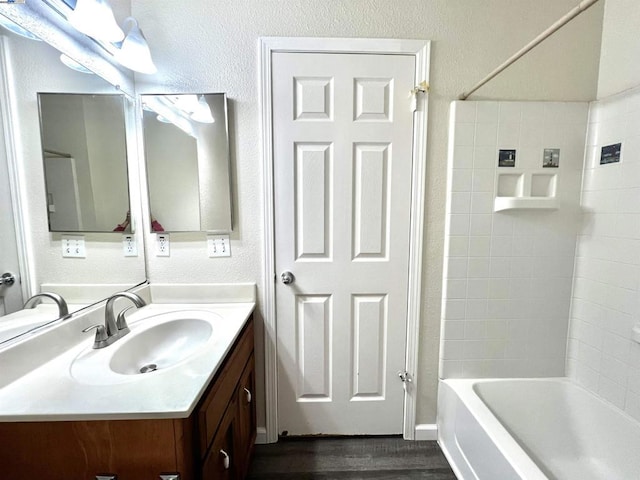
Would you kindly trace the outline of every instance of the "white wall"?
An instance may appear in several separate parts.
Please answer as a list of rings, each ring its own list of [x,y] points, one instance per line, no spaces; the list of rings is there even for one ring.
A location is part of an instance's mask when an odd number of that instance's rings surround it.
[[[91,179],[92,175],[87,148],[87,141],[82,97],[78,96],[56,95],[45,95],[40,98],[41,108],[41,119],[42,141],[44,148],[71,155],[75,160],[82,226],[89,229],[95,226],[96,218],[94,195]],[[65,121],[61,121],[64,117]],[[42,128],[44,124],[46,128]]]
[[[207,259],[204,239],[184,241],[172,234],[172,258],[149,257],[148,274],[154,282],[234,282],[257,281],[262,296],[263,210],[257,39],[262,36],[370,37],[429,39],[433,41],[430,103],[425,253],[424,262],[424,295],[420,345],[420,367],[416,383],[421,400],[418,406],[418,423],[429,423],[435,420],[445,209],[448,110],[449,102],[575,5],[576,0],[407,0],[400,2],[392,0],[289,0],[244,0],[231,2],[196,0],[180,3],[137,0],[132,4],[132,14],[139,20],[152,49],[159,72],[154,76],[137,75],[139,93],[164,91],[185,92],[226,92],[230,99],[230,120],[233,186],[237,225],[232,235],[232,257],[227,259]],[[601,27],[602,5],[598,5],[583,15],[479,92],[477,98],[499,99],[584,101],[595,98]],[[259,347],[257,354],[259,380],[262,384],[262,351]],[[259,425],[265,422],[262,404],[259,409]],[[261,328],[258,324],[258,343],[260,348]]]
[[[640,345],[631,340],[632,330],[640,318],[640,206],[640,65],[637,61],[640,51],[640,36],[637,28],[640,21],[640,9],[634,0],[607,0],[605,8],[597,101],[590,106],[590,123],[583,186],[582,205],[585,211],[585,217],[578,241],[568,351],[568,373],[581,384],[640,420]],[[599,165],[602,146],[622,142],[622,158],[619,164]]]
[[[198,182],[198,161],[197,140],[172,124],[158,121],[156,112],[144,111],[144,136],[147,176],[151,213],[166,231],[200,231],[199,189]]]
[[[576,239],[581,217],[579,203],[588,107],[586,103],[526,102],[467,102],[452,103],[449,173],[443,299],[443,324],[440,374],[444,378],[563,376],[565,369],[565,352]],[[535,175],[555,176],[555,210],[521,209],[494,211],[494,197],[519,197],[525,207],[544,198],[530,186]],[[499,192],[498,183],[503,175],[518,175],[521,183],[519,190]],[[498,167],[498,149],[516,149],[515,167]],[[543,168],[544,148],[560,149],[559,168]]]
[[[635,87],[640,84],[640,37],[638,29],[640,24],[640,11],[637,0],[606,0],[602,39],[598,87],[598,99]]]
[[[34,271],[34,290],[38,290],[41,283],[110,283],[131,284],[145,281],[144,257],[123,257],[121,236],[112,234],[86,234],[87,259],[71,259],[62,257],[60,235],[48,232],[46,201],[37,99],[37,92],[88,93],[118,93],[115,89],[100,78],[72,71],[59,62],[59,52],[42,42],[37,42],[7,34],[6,43],[9,77],[11,81],[10,92],[14,114],[14,126],[17,138],[17,159],[24,201],[29,258]],[[128,153],[135,150],[135,137]],[[139,179],[135,177],[131,180],[137,185]],[[135,217],[141,218],[136,209]],[[138,201],[134,201],[137,210]],[[120,220],[124,219],[124,211]]]
[[[640,321],[640,87],[631,92],[593,103],[590,112],[590,124],[583,184],[582,203],[584,218],[578,241],[568,356],[568,373],[581,384],[640,420],[640,344],[631,341],[632,327]],[[622,156],[620,164],[599,165],[602,146],[622,142]]]
[[[230,175],[229,147],[227,122],[225,116],[226,108],[226,100],[223,95],[207,95],[206,99],[215,118],[215,124],[195,124],[198,137],[198,160],[200,199],[200,208],[202,219],[201,229],[211,231],[228,231],[232,220],[230,213],[231,208]]]
[[[126,218],[130,203],[129,198],[127,170],[127,160],[124,113],[125,102],[119,97],[93,95],[95,96],[83,96],[82,100],[88,157],[91,171],[91,181],[96,213],[95,229],[99,231],[111,231]]]

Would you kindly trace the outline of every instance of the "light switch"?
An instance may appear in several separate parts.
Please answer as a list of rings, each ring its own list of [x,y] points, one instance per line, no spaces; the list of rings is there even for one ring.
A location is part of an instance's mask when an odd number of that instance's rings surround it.
[[[81,235],[64,235],[61,237],[62,243],[62,257],[81,258],[86,258],[85,237]]]
[[[231,256],[230,243],[229,235],[207,235],[207,241],[208,253],[209,257],[227,257]]]

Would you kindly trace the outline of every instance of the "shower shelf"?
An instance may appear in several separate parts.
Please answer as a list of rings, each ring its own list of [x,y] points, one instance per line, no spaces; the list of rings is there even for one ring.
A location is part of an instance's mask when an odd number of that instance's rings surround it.
[[[554,197],[495,197],[494,202],[494,212],[509,210],[524,210],[528,209],[533,210],[558,210],[558,200]]]

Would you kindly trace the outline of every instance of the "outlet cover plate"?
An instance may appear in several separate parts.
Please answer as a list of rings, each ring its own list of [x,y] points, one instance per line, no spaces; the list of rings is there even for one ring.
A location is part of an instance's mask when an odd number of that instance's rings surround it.
[[[209,257],[231,257],[230,240],[229,235],[207,235],[207,248]]]
[[[81,235],[64,235],[61,237],[62,249],[62,256],[72,258],[86,258],[85,237]]]
[[[165,233],[161,234],[156,234],[156,246],[155,250],[156,252],[156,256],[170,257],[170,243],[169,234]]]
[[[123,252],[125,257],[137,257],[138,255],[137,243],[136,240],[135,235],[129,234],[124,234],[123,237]]]

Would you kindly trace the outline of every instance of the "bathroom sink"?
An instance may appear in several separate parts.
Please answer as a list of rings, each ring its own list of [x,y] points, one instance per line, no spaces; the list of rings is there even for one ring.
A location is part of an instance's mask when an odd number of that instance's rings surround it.
[[[128,382],[162,372],[184,364],[207,350],[206,346],[216,341],[215,330],[223,328],[222,317],[215,313],[203,310],[183,311],[175,311],[145,316],[142,310],[131,316],[130,325],[131,332],[111,345],[104,348],[94,349],[90,346],[85,347],[71,363],[70,372],[72,377],[82,383],[98,385]]]
[[[169,321],[159,324],[120,340],[121,344],[114,344],[115,349],[109,365],[112,371],[127,375],[145,373],[170,367],[198,352],[211,336],[212,330],[211,324],[205,320],[194,318],[183,318]]]

